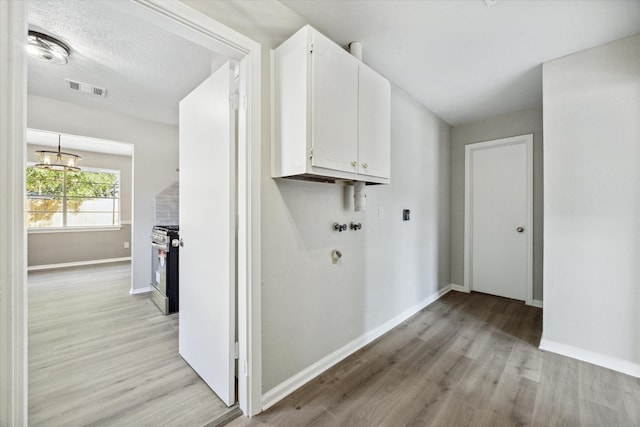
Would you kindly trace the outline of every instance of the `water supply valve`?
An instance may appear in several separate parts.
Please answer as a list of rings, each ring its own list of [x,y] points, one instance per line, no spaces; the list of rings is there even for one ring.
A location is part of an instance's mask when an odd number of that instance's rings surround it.
[[[333,227],[335,228],[333,229],[339,232],[346,231],[347,229],[347,225],[345,224],[334,223]]]

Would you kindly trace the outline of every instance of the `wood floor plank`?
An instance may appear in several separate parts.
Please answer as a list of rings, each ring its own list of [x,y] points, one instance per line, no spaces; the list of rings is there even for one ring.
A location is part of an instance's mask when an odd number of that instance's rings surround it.
[[[516,342],[510,357],[507,363],[506,369],[507,373],[517,375],[531,380],[536,382],[540,382],[542,373],[542,360],[541,353],[537,347],[533,346],[525,341],[518,339]]]
[[[597,404],[611,408],[617,408],[622,400],[622,391],[618,382],[618,376],[612,371],[604,369],[595,365],[585,363],[578,366],[579,395],[581,399],[589,400]]]
[[[480,425],[487,426],[524,426],[531,425],[538,387],[538,383],[527,378],[511,374],[505,371],[501,378],[489,405],[484,411],[484,416]]]
[[[618,426],[622,425],[616,411],[606,406],[600,405],[590,400],[584,399],[579,400],[580,413],[580,426]]]
[[[230,427],[251,426],[346,426],[356,425],[382,427],[415,426],[514,426],[520,425],[546,426],[640,426],[640,380],[610,370],[537,349],[542,323],[542,310],[513,300],[474,293],[468,294],[451,292],[379,339],[329,370],[262,414],[250,419],[238,419],[230,423]]]
[[[385,426],[419,426],[428,425],[436,418],[437,414],[441,411],[452,392],[433,382],[428,380],[420,381],[416,380],[410,382],[405,389],[406,393],[392,410],[381,417],[379,421],[374,425]]]
[[[569,426],[580,426],[579,410],[580,411],[578,392],[578,361],[561,356],[553,353],[543,352],[543,367],[539,391],[536,401],[532,420],[532,424],[536,426],[562,425]]]
[[[466,427],[477,426],[479,425],[481,413],[476,409],[457,399],[452,395],[450,395],[438,415],[433,421],[426,425],[437,427]]]
[[[388,366],[387,359],[377,356],[367,361],[360,369],[353,372],[336,382],[332,388],[326,390],[314,400],[325,408],[334,416],[339,417],[350,411],[353,407],[362,403],[363,396],[367,396],[375,390],[375,386],[388,372],[387,368]]]
[[[366,427],[377,424],[387,413],[395,408],[401,400],[404,389],[405,381],[409,378],[407,374],[396,369],[391,369],[380,381],[376,388],[360,398],[361,403],[354,403],[351,410],[343,416],[338,418],[333,425],[340,426]]]
[[[616,409],[616,412],[620,419],[620,424],[624,426],[640,426],[640,390],[632,391],[625,390],[622,391],[622,399],[619,405]]]
[[[203,426],[229,410],[177,353],[178,315],[164,316],[145,295],[129,295],[130,279],[130,264],[122,263],[31,273],[28,278],[29,306],[29,426],[121,426],[126,425],[147,426]]]

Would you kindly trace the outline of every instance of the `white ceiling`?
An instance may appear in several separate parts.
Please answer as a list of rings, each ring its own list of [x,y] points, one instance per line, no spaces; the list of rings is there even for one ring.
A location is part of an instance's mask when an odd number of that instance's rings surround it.
[[[640,32],[640,0],[534,1],[498,1],[489,6],[482,0],[452,1],[357,0],[341,1],[314,0],[283,0],[284,4],[303,16],[315,27],[343,46],[354,40],[362,41],[366,62],[450,124],[455,125],[542,105],[541,63],[571,53]],[[132,8],[143,9],[126,0],[29,0],[29,27],[58,37],[72,47],[70,63],[60,67],[29,58],[28,93],[89,106],[103,108],[164,123],[177,124],[178,102],[210,74],[210,70],[227,59],[201,42],[188,41],[145,18],[142,12],[132,13]],[[66,78],[108,89],[106,98],[77,92],[66,88]],[[278,23],[274,21],[271,30],[279,35]],[[260,10],[256,3],[247,10]]]
[[[108,109],[132,116],[170,124],[178,124],[178,102],[210,74],[212,67],[225,62],[225,58],[200,45],[186,40],[143,18],[142,8],[126,0],[29,0],[29,28],[55,36],[70,46],[71,53],[68,65],[53,65],[30,57],[28,64],[28,93],[87,106]],[[66,85],[65,78],[108,89],[106,98],[71,90]]]
[[[450,124],[457,125],[542,105],[542,63],[569,54],[640,32],[640,0],[541,1],[481,0],[453,1],[353,0],[347,1],[307,0],[284,0],[283,3],[304,17],[317,29],[345,48],[352,41],[362,41],[364,61]]]

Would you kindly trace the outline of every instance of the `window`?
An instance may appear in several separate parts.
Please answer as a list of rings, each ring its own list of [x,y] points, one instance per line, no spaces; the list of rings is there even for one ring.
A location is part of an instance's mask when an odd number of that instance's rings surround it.
[[[28,166],[26,179],[27,197],[27,224],[29,228],[59,228],[117,226],[120,222],[119,212],[120,206],[120,171],[84,168],[77,172],[64,172],[37,168],[33,166]]]

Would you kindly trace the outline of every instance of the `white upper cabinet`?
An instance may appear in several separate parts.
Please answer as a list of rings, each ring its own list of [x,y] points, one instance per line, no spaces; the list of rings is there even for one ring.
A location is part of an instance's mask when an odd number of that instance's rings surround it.
[[[358,172],[363,175],[385,178],[389,178],[390,174],[390,85],[387,80],[365,65],[360,63],[359,72],[358,142]]]
[[[272,176],[327,181],[343,180],[364,181],[371,183],[390,183],[390,86],[388,81],[310,26],[305,26],[274,51],[274,139],[272,147]]]
[[[357,172],[358,158],[358,124],[357,120],[358,102],[358,62],[347,52],[316,31],[313,35],[313,51],[311,55],[312,67],[312,84],[311,101],[312,131],[311,135],[313,152],[312,165],[325,168],[353,173]]]

